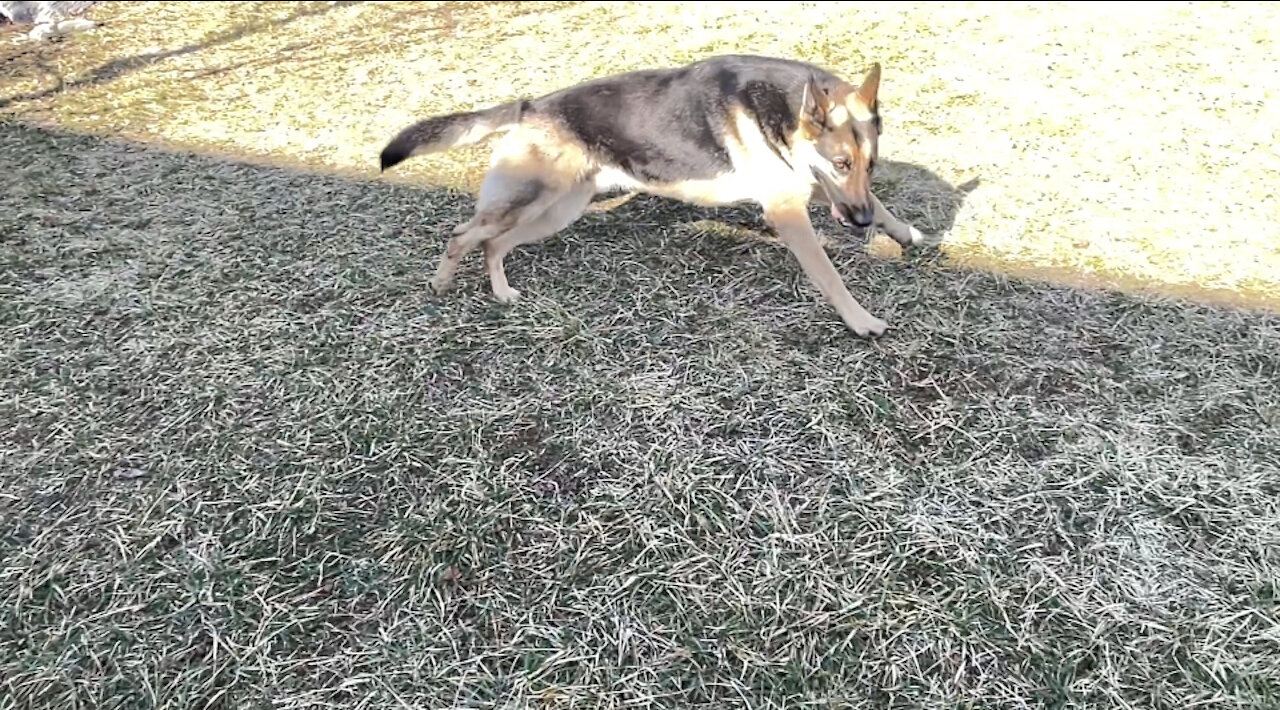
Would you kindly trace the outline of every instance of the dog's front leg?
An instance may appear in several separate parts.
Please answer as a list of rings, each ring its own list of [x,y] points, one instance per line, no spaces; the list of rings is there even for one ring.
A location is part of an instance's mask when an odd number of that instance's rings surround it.
[[[774,227],[780,239],[795,256],[809,279],[838,313],[847,326],[859,337],[879,337],[887,328],[887,324],[866,311],[849,292],[841,277],[822,248],[808,216],[807,204],[803,199],[764,206],[765,216]]]
[[[911,246],[918,246],[923,243],[924,238],[921,232],[914,227],[898,219],[888,211],[875,195],[871,193],[871,200],[873,205],[875,226],[886,234],[904,248]]]
[[[883,232],[904,248],[911,246],[918,246],[922,244],[924,239],[923,234],[914,227],[896,218],[881,202],[872,192],[871,197],[874,214],[874,225],[876,230]],[[810,199],[811,201],[830,207],[830,201],[825,192],[819,188],[815,188]],[[819,238],[825,246],[827,240]]]

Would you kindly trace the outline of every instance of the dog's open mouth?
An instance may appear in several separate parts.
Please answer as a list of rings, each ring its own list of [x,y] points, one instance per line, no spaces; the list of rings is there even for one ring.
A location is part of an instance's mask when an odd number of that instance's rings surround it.
[[[843,227],[851,229],[854,228],[853,222],[843,214],[836,204],[833,204],[830,210],[831,215],[835,221]]]
[[[867,237],[872,227],[872,224],[859,225],[853,221],[853,208],[845,204],[833,201],[830,211],[833,218],[839,225],[853,233],[856,237],[863,238]]]
[[[870,228],[871,224],[859,225],[854,221],[854,209],[847,201],[838,185],[827,175],[820,170],[814,169],[813,171],[824,191],[831,205],[830,212],[834,220],[843,227],[852,231],[860,236],[865,234]]]

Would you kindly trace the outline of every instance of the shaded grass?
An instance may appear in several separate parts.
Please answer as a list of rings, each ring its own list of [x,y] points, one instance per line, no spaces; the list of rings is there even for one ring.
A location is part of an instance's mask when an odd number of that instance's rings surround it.
[[[526,299],[511,309],[491,304],[477,262],[468,262],[455,293],[438,299],[425,286],[447,230],[467,215],[469,197],[243,165],[0,123],[0,707],[795,707],[812,702],[851,707],[1275,707],[1280,686],[1277,579],[1280,562],[1280,321],[1270,316],[1080,291],[955,270],[940,262],[868,258],[860,245],[832,240],[832,258],[866,304],[897,327],[874,345],[852,339],[781,248],[749,234],[750,211],[700,211],[645,198],[585,218],[556,240],[515,253],[507,271]],[[749,229],[708,229],[707,219]]]
[[[0,47],[0,102],[8,113],[54,125],[369,177],[376,175],[376,155],[388,136],[418,117],[536,94],[609,72],[683,62],[720,52],[757,52],[809,59],[855,77],[872,61],[884,62],[885,157],[930,168],[948,184],[981,183],[948,229],[927,219],[916,226],[944,237],[943,253],[952,263],[1088,286],[1102,286],[1273,309],[1280,303],[1280,250],[1275,193],[1278,87],[1274,72],[1276,5],[1264,3],[1164,3],[1114,6],[1062,3],[950,4],[733,3],[399,3],[252,2],[199,4],[110,2],[93,9],[104,28],[55,45]],[[469,190],[486,153],[482,147],[408,164],[390,179]]]

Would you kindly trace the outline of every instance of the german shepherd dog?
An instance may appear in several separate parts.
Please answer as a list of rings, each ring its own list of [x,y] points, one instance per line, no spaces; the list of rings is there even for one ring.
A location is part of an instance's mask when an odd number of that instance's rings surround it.
[[[513,248],[548,238],[577,220],[597,194],[622,190],[665,197],[700,206],[723,206],[755,202],[762,208],[765,221],[796,258],[809,279],[859,338],[882,336],[888,324],[866,311],[852,296],[826,254],[809,220],[808,206],[813,200],[830,206],[832,216],[844,226],[863,234],[878,228],[904,247],[921,244],[922,233],[892,216],[870,190],[881,126],[877,100],[881,65],[874,63],[858,87],[810,63],[758,56],[728,55],[709,58],[679,68],[639,70],[590,81],[530,100],[520,99],[482,110],[430,117],[405,128],[386,145],[380,156],[383,171],[417,154],[443,151],[501,133],[471,219],[455,228],[431,284],[437,294],[448,290],[461,259],[481,246],[494,298],[510,304],[520,296],[505,278],[504,259]]]

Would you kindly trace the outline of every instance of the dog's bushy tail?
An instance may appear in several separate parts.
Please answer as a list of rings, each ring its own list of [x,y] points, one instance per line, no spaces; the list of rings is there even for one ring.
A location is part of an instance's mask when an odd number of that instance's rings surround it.
[[[428,118],[410,125],[395,136],[381,152],[381,170],[386,170],[414,155],[444,151],[478,142],[495,133],[506,131],[517,126],[527,105],[526,101],[515,101],[479,111],[455,113]]]

